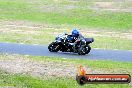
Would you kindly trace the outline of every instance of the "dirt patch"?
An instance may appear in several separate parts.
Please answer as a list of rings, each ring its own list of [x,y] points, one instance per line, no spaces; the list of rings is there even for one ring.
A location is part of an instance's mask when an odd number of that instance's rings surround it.
[[[65,32],[70,33],[69,29],[65,28],[61,29],[63,28],[58,27],[54,26],[56,27],[46,25],[46,24],[33,23],[26,21],[0,21],[0,32],[3,33],[9,33],[24,34],[28,34],[37,35],[41,34],[43,30],[47,30],[48,34],[52,35],[56,35],[55,36],[61,33],[61,32]],[[80,29],[80,33],[81,33],[85,36],[91,36],[95,37],[93,36],[100,37],[112,37],[119,38],[128,39],[132,40],[132,34],[131,30],[130,32],[122,32],[110,31],[106,31],[98,29]],[[48,32],[48,30],[53,30],[55,31]]]
[[[94,3],[95,5],[96,6],[100,8],[112,8],[114,3],[115,2],[96,2]]]
[[[9,86],[4,86],[0,87],[1,88],[15,88],[17,87]]]
[[[31,22],[27,21],[19,21],[21,20],[17,21],[18,20],[14,21],[10,21],[6,20],[8,21],[5,20],[4,21],[0,21],[0,26],[2,27],[6,26],[4,27],[17,28],[23,28],[36,29],[43,28],[45,26],[43,25],[35,24]]]
[[[10,73],[16,73],[29,74],[33,76],[37,76],[40,77],[45,76],[46,78],[46,76],[50,77],[54,76],[58,77],[57,76],[61,77],[62,76],[70,76],[74,77],[76,73],[76,67],[75,65],[71,65],[69,62],[69,64],[64,62],[60,63],[50,62],[37,62],[30,60],[18,57],[16,58],[12,57],[15,59],[1,60],[0,61],[0,68]]]
[[[122,32],[108,31],[98,30],[94,29],[96,30],[88,29],[90,30],[80,30],[81,33],[85,36],[91,36],[95,37],[93,36],[98,37],[107,37],[116,38],[120,38],[132,40],[132,32]]]
[[[92,37],[90,36],[95,37],[104,37],[115,38],[119,38],[132,40],[132,33],[131,32],[127,33],[129,32],[124,33],[118,32],[109,32],[105,31],[91,30],[80,30],[80,32],[83,36],[88,37]],[[62,33],[58,32],[60,31],[55,31],[48,34],[53,35],[55,35],[56,36]],[[65,31],[69,29],[63,29]],[[69,33],[70,35],[70,32],[66,32]]]
[[[61,61],[55,62],[51,60],[52,61],[45,61],[47,60],[41,61],[37,61],[29,59],[29,58],[17,55],[3,55],[5,56],[0,56],[0,70],[4,71],[10,74],[18,74],[22,75],[22,74],[26,75],[30,75],[34,77],[39,77],[41,79],[45,79],[43,80],[49,79],[55,77],[59,78],[62,77],[68,79],[66,78],[75,79],[77,73],[77,69],[78,65],[74,63],[68,62],[64,60],[63,62],[63,60]],[[114,74],[112,73],[117,74],[126,74],[130,73],[131,75],[132,71],[131,69],[115,68],[115,69],[108,67],[110,68],[95,68],[87,66],[84,66],[84,68],[85,68],[87,72],[85,73],[92,74]],[[15,88],[13,87],[5,87],[7,86],[3,87],[4,88]],[[61,59],[65,59],[67,58],[63,58]],[[6,59],[3,59],[4,58]],[[131,83],[130,84],[131,86]]]
[[[3,33],[9,33],[24,34],[31,34],[36,35],[40,34],[42,30],[49,29],[53,29],[50,27],[45,25],[32,23],[27,21],[0,21],[0,32]]]
[[[92,6],[90,7],[89,8],[93,10],[103,11],[107,11],[120,12],[132,12],[132,7],[125,4],[127,3],[124,1],[125,2],[121,1],[114,1],[112,2],[94,2]],[[126,2],[128,3],[132,3],[132,2],[128,1]]]
[[[7,72],[12,73],[28,74],[36,77],[44,78],[47,77],[45,78],[54,77],[68,77],[75,78],[77,71],[77,69],[78,65],[70,62],[62,61],[55,62],[51,60],[52,61],[36,61],[23,57],[16,55],[11,55],[3,57],[7,59],[1,59],[0,62],[0,69],[1,69]],[[107,68],[108,69],[103,68],[97,69],[86,66],[84,68],[86,69],[87,73],[94,74],[102,74],[106,73],[104,74],[111,73],[129,73],[127,72],[132,70],[130,69],[119,69],[115,68],[117,69]],[[61,59],[65,59],[67,58],[63,58]],[[2,57],[0,57],[0,58],[4,58]]]
[[[27,59],[29,58],[25,58],[18,56],[20,57],[16,56],[10,56],[8,58],[10,57],[10,59],[9,59],[0,60],[0,69],[1,69],[10,73],[14,73],[14,74],[16,73],[27,74],[37,77],[43,78],[48,77],[46,78],[53,77],[70,77],[75,78],[77,71],[77,66],[78,68],[77,64],[72,63],[63,61],[61,62],[46,61],[38,62],[31,60]],[[88,73],[102,73],[105,71],[101,71],[101,68],[100,70],[89,68],[91,67],[85,67],[85,69],[86,69]]]
[[[0,32],[3,33],[11,33],[24,34],[30,34],[37,35],[41,32],[37,31],[25,30],[20,30],[16,29],[18,30],[13,29],[5,28],[4,29],[0,29]]]

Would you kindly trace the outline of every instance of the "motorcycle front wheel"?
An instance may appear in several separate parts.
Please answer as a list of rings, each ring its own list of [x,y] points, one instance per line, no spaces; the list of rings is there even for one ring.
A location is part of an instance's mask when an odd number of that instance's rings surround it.
[[[58,52],[59,50],[59,46],[56,42],[52,42],[48,47],[49,51],[52,52]]]

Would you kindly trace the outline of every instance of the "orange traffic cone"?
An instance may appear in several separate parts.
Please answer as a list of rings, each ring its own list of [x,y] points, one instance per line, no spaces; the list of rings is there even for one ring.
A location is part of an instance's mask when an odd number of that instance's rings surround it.
[[[82,65],[81,64],[78,68],[78,74],[79,76],[83,76],[87,73],[86,72]]]

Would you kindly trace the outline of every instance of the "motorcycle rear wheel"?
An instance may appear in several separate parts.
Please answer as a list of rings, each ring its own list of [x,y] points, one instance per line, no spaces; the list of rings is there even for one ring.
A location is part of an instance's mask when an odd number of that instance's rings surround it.
[[[86,54],[85,49],[84,47],[80,47],[78,50],[78,54],[81,55],[85,55]]]
[[[86,50],[85,54],[88,54],[91,50],[91,49],[90,45],[88,45],[84,48],[86,48]]]
[[[88,54],[91,50],[91,48],[88,44],[87,46],[81,47],[79,48],[78,53],[79,55],[83,55]]]

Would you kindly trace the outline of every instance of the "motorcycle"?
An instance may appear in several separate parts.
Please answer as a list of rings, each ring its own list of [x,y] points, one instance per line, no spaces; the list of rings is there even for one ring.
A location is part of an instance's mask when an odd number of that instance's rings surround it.
[[[58,35],[55,39],[55,41],[50,44],[49,43],[48,50],[51,52],[56,52],[60,51],[65,52],[71,52],[78,53],[80,55],[84,55],[89,53],[91,49],[90,44],[90,43],[94,42],[94,39],[92,38],[86,38],[82,37],[81,39],[77,39],[74,43],[68,40],[68,38],[72,36],[73,35],[69,35],[65,33]]]

